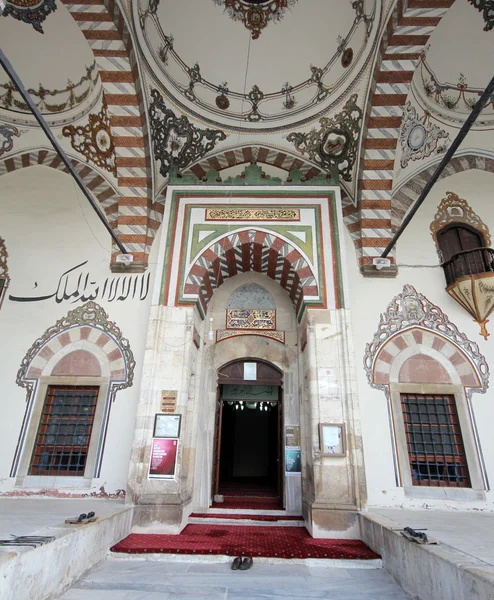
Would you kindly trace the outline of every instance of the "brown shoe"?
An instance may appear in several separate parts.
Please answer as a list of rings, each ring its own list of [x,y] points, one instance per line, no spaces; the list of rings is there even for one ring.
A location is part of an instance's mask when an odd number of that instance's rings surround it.
[[[252,557],[245,557],[242,561],[241,565],[239,566],[239,570],[247,570],[251,568],[253,564],[253,560]]]
[[[233,560],[231,567],[232,570],[237,570],[241,568],[242,562],[242,558],[239,556]]]

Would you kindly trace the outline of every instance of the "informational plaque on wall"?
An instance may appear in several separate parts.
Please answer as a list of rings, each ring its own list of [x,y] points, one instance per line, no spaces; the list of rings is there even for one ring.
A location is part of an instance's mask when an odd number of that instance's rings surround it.
[[[288,476],[301,474],[301,452],[300,448],[293,448],[285,447],[285,474]]]
[[[346,452],[345,447],[345,426],[341,423],[320,423],[319,429],[320,433],[320,448],[322,456],[345,456]]]
[[[181,416],[180,414],[161,414],[159,413],[155,415],[154,438],[178,438],[180,434]]]
[[[290,447],[300,447],[300,426],[296,425],[285,425],[285,446]]]
[[[244,362],[244,380],[253,380],[253,381],[257,380],[257,363],[253,362],[252,363],[248,362]]]
[[[161,412],[175,412],[176,408],[177,394],[177,390],[163,390],[161,393],[161,401],[160,408]]]
[[[154,478],[173,479],[175,475],[178,444],[178,440],[172,439],[154,438],[152,441],[151,457],[149,473],[149,478]]]

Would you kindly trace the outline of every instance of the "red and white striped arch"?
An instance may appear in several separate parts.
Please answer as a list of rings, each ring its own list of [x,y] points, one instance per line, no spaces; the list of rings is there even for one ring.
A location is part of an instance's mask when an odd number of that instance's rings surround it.
[[[391,238],[394,159],[402,120],[403,110],[417,64],[428,40],[454,0],[410,0],[406,3],[400,0],[388,24],[388,29],[381,45],[380,58],[375,67],[371,91],[367,105],[366,126],[362,139],[361,162],[361,172],[359,181],[358,210],[348,205],[343,212],[353,237],[361,268],[371,264],[374,257],[380,256]]]
[[[115,147],[119,197],[116,224],[120,239],[134,255],[134,261],[146,263],[149,250],[162,219],[162,206],[152,202],[153,196],[150,153],[143,94],[135,51],[123,12],[116,0],[62,0],[81,30],[92,50],[99,70],[109,114],[111,131]]]
[[[195,298],[200,305],[201,312],[206,313],[207,305],[217,288],[228,278],[244,272],[253,271],[265,274],[287,291],[298,315],[307,301],[320,301],[318,283],[311,267],[299,251],[291,244],[270,232],[248,229],[224,236],[203,252],[192,265],[186,278],[183,291],[184,298],[191,300]]]
[[[116,227],[116,221],[118,214],[118,193],[106,179],[90,165],[71,157],[72,164],[79,175],[93,195],[98,200],[112,227]],[[33,149],[27,152],[21,152],[15,155],[11,155],[0,161],[0,176],[23,168],[27,168],[33,166],[44,166],[68,173],[68,169],[55,151],[47,149]]]

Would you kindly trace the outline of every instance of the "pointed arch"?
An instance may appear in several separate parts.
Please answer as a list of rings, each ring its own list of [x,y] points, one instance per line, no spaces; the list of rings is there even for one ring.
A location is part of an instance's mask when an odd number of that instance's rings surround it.
[[[222,237],[205,250],[192,265],[185,279],[184,296],[195,297],[201,312],[205,313],[215,290],[228,278],[243,272],[254,271],[265,274],[287,291],[298,315],[301,315],[307,301],[319,301],[319,289],[317,278],[308,262],[301,252],[290,243],[270,232],[252,229],[246,229]]]

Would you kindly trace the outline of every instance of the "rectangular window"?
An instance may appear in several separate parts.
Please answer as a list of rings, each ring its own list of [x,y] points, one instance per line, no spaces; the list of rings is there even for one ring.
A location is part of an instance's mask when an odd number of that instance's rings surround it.
[[[401,402],[403,411],[406,437],[413,485],[423,486],[471,487],[468,470],[459,421],[454,396],[445,394],[407,394],[401,394]]]
[[[30,475],[77,476],[83,476],[85,468],[99,391],[99,386],[49,386],[46,399],[41,417],[31,464]]]

